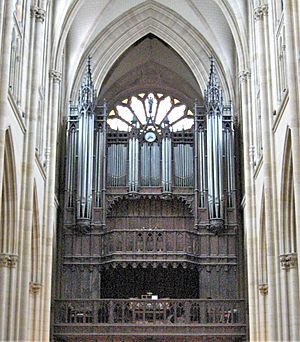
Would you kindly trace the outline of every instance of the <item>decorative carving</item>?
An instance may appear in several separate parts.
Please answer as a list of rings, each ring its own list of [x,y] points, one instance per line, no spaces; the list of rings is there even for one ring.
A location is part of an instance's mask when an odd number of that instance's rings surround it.
[[[239,77],[241,83],[246,82],[250,79],[251,75],[250,71],[246,70],[244,70],[240,72]]]
[[[9,265],[8,266],[12,268],[15,268],[17,264],[18,260],[18,256],[16,255],[10,255],[9,261]]]
[[[42,284],[37,282],[31,282],[30,285],[30,292],[34,294],[38,293],[40,290],[42,286]]]
[[[268,5],[266,4],[259,6],[254,9],[254,20],[257,21],[262,20],[264,16],[267,16],[268,14]]]
[[[12,268],[16,267],[17,262],[18,260],[18,256],[16,255],[11,255],[3,253],[4,254],[0,254],[0,267],[7,267]]]
[[[214,219],[210,219],[208,227],[208,230],[213,233],[216,234],[220,233],[224,228],[224,221],[223,219],[215,218]]]
[[[7,254],[0,254],[0,267],[9,267],[10,260],[10,256]]]
[[[264,283],[260,284],[259,285],[259,291],[261,295],[267,295],[268,293],[268,284]]]
[[[86,233],[90,232],[91,228],[91,223],[89,219],[85,219],[84,218],[80,219],[77,219],[76,226],[77,231],[82,234],[86,234]]]
[[[61,72],[60,72],[56,70],[52,69],[51,71],[50,69],[49,75],[51,79],[52,77],[53,81],[54,82],[59,83],[61,82],[61,78],[62,76]]]
[[[30,12],[31,12],[31,16],[33,19],[34,17],[36,21],[39,22],[43,23],[45,20],[46,11],[40,7],[36,6],[32,6]]]
[[[297,266],[297,254],[295,253],[290,253],[282,255],[280,257],[281,268],[287,270],[298,267]]]

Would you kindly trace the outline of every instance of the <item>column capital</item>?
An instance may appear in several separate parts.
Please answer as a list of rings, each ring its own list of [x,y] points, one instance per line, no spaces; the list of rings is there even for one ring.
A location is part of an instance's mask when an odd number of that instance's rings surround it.
[[[54,81],[52,82],[59,83],[61,82],[61,78],[62,76],[61,72],[57,71],[58,70],[51,69],[49,72],[49,74],[50,78]]]
[[[258,285],[260,294],[263,295],[267,295],[268,293],[268,284],[264,283],[262,283]]]
[[[281,267],[283,270],[287,270],[298,267],[297,266],[297,253],[286,253],[288,254],[280,255],[280,261]]]
[[[254,10],[254,20],[257,21],[262,20],[264,16],[267,16],[268,14],[268,5],[266,4],[258,6]]]
[[[10,255],[9,262],[9,267],[11,268],[15,268],[18,262],[18,256],[16,255]]]
[[[251,72],[248,70],[244,70],[240,71],[239,75],[239,79],[241,83],[246,82],[249,80],[251,76]]]
[[[7,254],[3,253],[1,254],[0,255],[0,267],[9,267],[10,260],[10,256]]]
[[[39,292],[42,286],[42,284],[38,282],[30,282],[30,289],[29,287],[30,292],[34,294]]]
[[[45,20],[46,11],[42,8],[37,6],[32,6],[30,10],[31,16],[33,18],[35,18],[36,22],[41,22],[42,24]]]

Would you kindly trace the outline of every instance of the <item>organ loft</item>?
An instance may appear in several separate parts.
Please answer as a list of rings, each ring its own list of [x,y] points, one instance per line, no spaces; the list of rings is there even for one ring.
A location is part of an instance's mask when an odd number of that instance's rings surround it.
[[[75,102],[70,104],[66,133],[63,180],[61,186],[62,207],[58,231],[53,302],[53,336],[56,341],[91,341],[91,335],[97,341],[239,341],[246,339],[246,302],[242,220],[240,210],[241,197],[238,132],[235,128],[235,112],[231,102],[224,99],[217,71],[217,62],[211,57],[210,73],[204,95],[199,94],[197,102],[185,101],[184,97],[164,89],[144,88],[121,98],[104,99],[97,98],[93,82],[92,61],[88,58],[85,76]]]

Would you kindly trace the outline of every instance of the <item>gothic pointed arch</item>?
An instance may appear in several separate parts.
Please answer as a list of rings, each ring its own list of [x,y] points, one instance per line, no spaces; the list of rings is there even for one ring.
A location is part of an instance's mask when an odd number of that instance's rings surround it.
[[[283,157],[282,170],[281,195],[281,211],[282,215],[280,228],[281,226],[280,237],[281,253],[295,253],[297,244],[296,237],[295,207],[294,189],[293,168],[293,164],[291,134],[290,128],[288,128],[286,132],[286,136],[285,140]]]
[[[4,168],[2,185],[1,194],[1,211],[0,238],[0,251],[3,253],[15,254],[17,247],[16,222],[17,218],[16,217],[17,208],[16,207],[17,202],[16,197],[16,183],[15,160],[13,144],[13,140],[10,128],[5,131],[5,141],[4,164]]]
[[[80,51],[76,61],[75,68],[70,72],[75,79],[71,92],[71,98],[74,100],[83,76],[85,68],[85,61],[89,54],[93,56],[95,79],[95,87],[99,92],[108,73],[114,64],[123,53],[140,39],[149,34],[153,34],[168,44],[178,53],[188,66],[193,73],[203,93],[204,91],[209,71],[207,68],[211,54],[215,56],[219,70],[220,79],[224,92],[226,98],[233,98],[233,86],[231,77],[228,77],[231,73],[227,66],[221,53],[217,53],[205,36],[194,28],[189,22],[177,13],[162,5],[154,1],[147,1],[124,13],[110,24],[107,28],[95,36],[93,40],[84,42],[84,53]],[[116,39],[108,39],[112,34]],[[135,21],[131,20],[133,15],[136,19]]]

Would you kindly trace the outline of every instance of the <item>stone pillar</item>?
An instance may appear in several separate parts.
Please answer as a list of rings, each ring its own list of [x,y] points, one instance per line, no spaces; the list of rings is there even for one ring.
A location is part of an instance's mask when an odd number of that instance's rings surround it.
[[[23,217],[23,221],[21,225],[23,230],[21,237],[20,252],[20,264],[21,270],[19,273],[19,281],[18,288],[19,294],[18,311],[17,315],[19,319],[19,325],[18,340],[24,340],[29,339],[27,335],[28,331],[29,293],[29,287],[31,278],[31,249],[32,227],[33,205],[34,172],[35,160],[36,128],[38,112],[39,88],[42,74],[43,40],[45,13],[45,9],[35,6],[31,6],[31,18],[34,22],[33,48],[32,61],[32,68],[31,85],[30,89],[31,93],[27,132],[26,137],[26,159],[24,167],[24,203],[22,207]]]
[[[284,341],[288,341],[290,340],[288,319],[289,319],[289,313],[288,294],[287,277],[286,273],[285,260],[285,255],[281,255],[280,257],[281,269],[281,275],[280,279],[281,283],[281,321],[285,323],[283,324],[282,329],[282,337]]]
[[[269,107],[268,99],[269,95],[268,88],[271,82],[267,70],[267,50],[265,38],[267,34],[265,31],[265,24],[268,14],[268,5],[262,5],[254,9],[254,15],[256,30],[255,34],[257,38],[258,66],[258,72],[260,83],[260,87],[262,127],[263,162],[264,191],[265,201],[265,213],[266,235],[268,274],[268,297],[267,301],[268,333],[267,340],[278,340],[277,312],[276,293],[276,266],[275,243],[277,243],[274,236],[276,227],[274,219],[275,213],[273,193],[272,168],[272,149],[273,145],[271,124],[270,119],[272,112]]]
[[[251,143],[251,134],[249,128],[251,126],[251,115],[249,111],[250,87],[249,88],[250,75],[249,71],[246,70],[241,72],[239,76],[240,80],[242,105],[243,131],[244,153],[245,185],[245,192],[244,225],[245,229],[247,253],[248,282],[249,294],[248,292],[249,312],[249,320],[250,340],[256,340],[256,316],[257,318],[256,309],[255,290],[256,286],[255,273],[255,250],[253,249],[255,245],[254,241],[253,222],[253,196],[251,168],[252,168],[250,154],[249,152]]]
[[[296,29],[296,25],[294,19],[295,2],[290,0],[283,0],[284,6],[284,20],[286,31],[286,41],[287,71],[287,78],[289,97],[288,108],[290,116],[290,123],[292,147],[293,172],[295,203],[295,208],[300,208],[300,137],[299,118],[300,111],[299,80],[300,77],[297,68],[297,59],[299,52],[295,43],[297,37],[295,37]],[[296,230],[297,251],[300,252],[300,210],[295,210]],[[300,275],[300,266],[298,262],[298,271]]]
[[[7,340],[7,312],[8,308],[9,288],[9,261],[10,259],[8,254],[1,254],[0,257],[0,312],[0,341],[4,341]]]
[[[16,255],[10,255],[9,265],[10,269],[10,282],[9,301],[9,305],[7,327],[8,331],[7,334],[7,338],[10,342],[14,340],[15,329],[16,303],[16,288],[17,274],[18,256]]]
[[[300,341],[300,332],[299,323],[300,319],[299,304],[299,283],[297,261],[297,253],[289,253],[280,256],[281,267],[286,273],[287,293],[284,299],[286,300],[286,304],[288,307],[288,314],[285,318],[285,324],[287,325],[288,331],[288,336],[289,340],[294,341]],[[286,319],[288,317],[288,322]]]
[[[56,153],[58,124],[59,102],[60,91],[61,73],[55,70],[50,70],[51,86],[51,110],[49,114],[49,126],[48,137],[49,137],[47,149],[49,156],[47,174],[46,195],[45,193],[47,206],[46,211],[47,213],[45,223],[45,237],[43,242],[44,254],[44,260],[43,264],[44,274],[44,280],[43,278],[44,288],[42,302],[41,304],[42,324],[41,340],[49,340],[50,322],[51,287],[52,276],[53,242],[54,227],[56,210],[55,205],[55,197]]]

